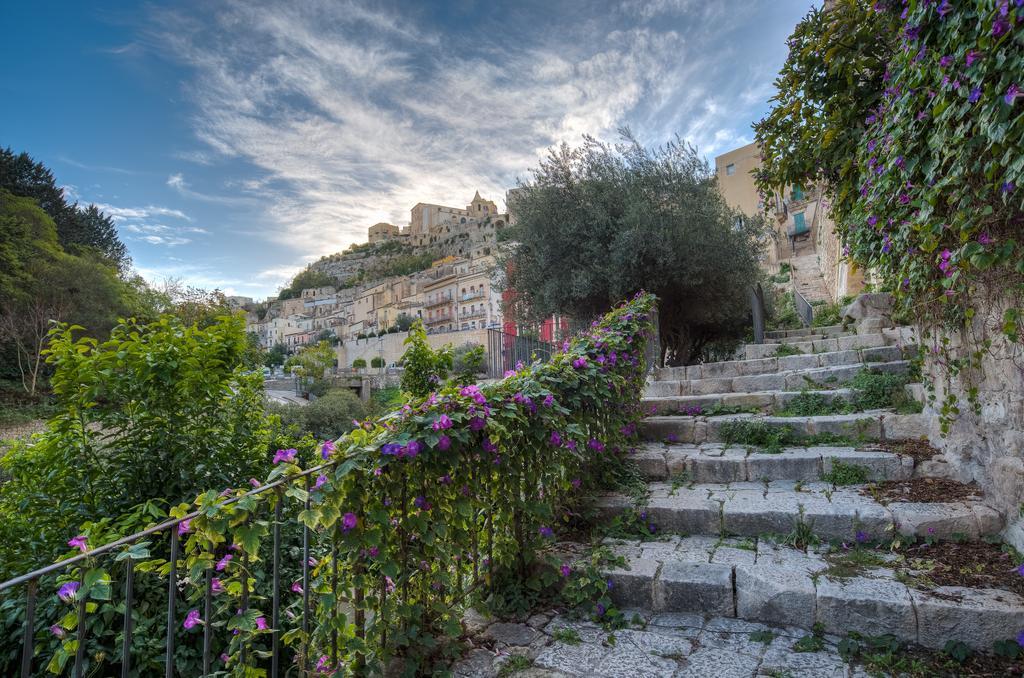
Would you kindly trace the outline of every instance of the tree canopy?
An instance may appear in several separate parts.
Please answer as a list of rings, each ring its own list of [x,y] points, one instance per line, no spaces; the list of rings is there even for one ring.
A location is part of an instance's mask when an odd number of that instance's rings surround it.
[[[684,363],[697,359],[707,343],[741,334],[749,318],[749,292],[760,276],[758,262],[765,233],[763,219],[744,219],[725,206],[711,170],[693,147],[677,140],[657,149],[644,148],[625,129],[622,144],[609,145],[588,137],[580,148],[554,148],[511,199],[510,211],[515,217],[509,236],[513,242],[505,256],[506,286],[513,291],[512,314],[519,320],[535,322],[556,312],[589,320],[622,298],[644,289],[658,295],[661,340],[667,362]]]
[[[299,297],[303,289],[309,289],[328,286],[334,286],[337,284],[335,279],[328,274],[322,271],[308,266],[307,268],[295,276],[290,285],[281,290],[278,295],[278,299],[283,300]]]

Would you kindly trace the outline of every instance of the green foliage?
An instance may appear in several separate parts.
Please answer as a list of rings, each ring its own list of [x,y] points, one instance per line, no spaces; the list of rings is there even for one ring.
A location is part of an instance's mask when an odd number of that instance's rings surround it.
[[[309,434],[318,440],[334,440],[353,428],[353,421],[364,419],[369,413],[369,408],[354,392],[346,388],[332,388],[306,405],[269,403],[266,408],[268,413],[278,417],[285,432],[295,439]]]
[[[303,290],[324,287],[333,287],[337,285],[337,281],[330,275],[310,265],[295,276],[290,284],[278,293],[278,300],[284,300],[291,299],[300,297]]]
[[[352,367],[356,369],[363,369],[367,367],[367,361],[363,358],[355,358],[352,363]]]
[[[830,209],[852,261],[881,280],[881,288],[895,294],[898,314],[916,318],[938,353],[936,361],[948,379],[958,380],[974,406],[975,355],[988,350],[986,336],[1000,333],[1018,351],[1024,317],[1024,244],[1021,240],[1019,216],[1024,208],[1024,120],[1017,90],[1024,62],[1019,19],[1023,10],[1013,4],[976,0],[952,4],[946,17],[939,14],[940,3],[880,4],[862,0],[843,0],[826,10],[813,9],[791,35],[789,56],[776,82],[775,107],[755,128],[765,161],[758,182],[765,193],[784,185],[823,182],[829,195]],[[955,394],[940,403],[944,432],[959,411]],[[962,330],[966,345],[953,347],[947,337]]]
[[[793,650],[798,653],[815,652],[819,652],[824,649],[824,634],[819,624],[815,624],[812,634],[803,636],[793,644]]]
[[[833,458],[831,462],[831,470],[821,475],[822,480],[837,486],[853,485],[866,483],[869,477],[869,469],[865,466],[854,464],[847,464],[838,460]]]
[[[269,633],[256,628],[256,617],[267,614],[267,547],[274,507],[310,528],[314,558],[309,589],[313,607],[308,639],[290,613],[301,610],[302,596],[285,594],[280,632],[288,666],[293,658],[307,666],[328,652],[336,628],[341,660],[358,675],[379,673],[393,658],[409,676],[434,672],[445,640],[460,636],[462,607],[483,605],[507,591],[503,584],[519,581],[518,605],[554,595],[613,627],[624,622],[611,602],[607,553],[571,565],[567,576],[549,559],[555,532],[570,524],[594,478],[592,469],[616,458],[635,436],[645,369],[643,358],[654,299],[646,294],[615,310],[547,363],[536,363],[501,381],[484,387],[440,387],[434,396],[351,431],[326,452],[328,468],[313,469],[324,461],[309,444],[300,444],[295,460],[279,462],[265,479],[284,481],[280,490],[242,498],[249,487],[219,491],[226,481],[209,473],[210,490],[183,494],[195,500],[171,507],[169,514],[179,518],[196,511],[183,537],[179,563],[181,620],[189,608],[202,610],[204,571],[229,554],[234,558],[216,573],[225,590],[214,597],[211,623],[240,634],[215,633],[215,653],[227,653],[231,670],[242,673],[257,666],[265,655]],[[235,374],[213,403],[209,398],[180,416],[168,411],[158,396],[181,408],[192,388],[207,387],[218,368],[196,355],[184,385],[169,381],[184,368],[167,366],[175,356],[164,355],[162,360],[143,361],[106,380],[83,380],[83,369],[61,381],[62,394],[74,378],[88,392],[118,393],[109,383],[153,390],[154,410],[166,419],[158,448],[136,446],[163,481],[176,481],[184,470],[164,451],[200,426],[204,437],[188,448],[207,465],[216,464],[228,425],[223,419],[245,378]],[[90,603],[121,583],[110,583],[120,569],[94,558],[67,577],[81,577]],[[195,655],[202,633],[182,631],[176,662],[179,674],[196,675]],[[139,554],[138,579],[166,589],[167,563],[159,556]],[[111,651],[89,654],[90,668],[97,676],[113,672]],[[120,625],[120,617],[99,606],[86,614],[86,624]],[[299,549],[284,547],[285,582],[296,581]],[[242,442],[232,441],[232,458],[237,464],[254,444],[252,427]],[[55,651],[52,639],[39,660],[67,661],[68,640]],[[103,492],[116,493],[129,471],[104,479]],[[197,351],[224,349],[224,339],[198,342]],[[600,370],[596,357],[616,352],[617,364]],[[310,478],[299,477],[304,465],[317,475],[317,486],[307,494]],[[177,328],[172,337],[196,339],[198,330]],[[239,616],[245,571],[249,608]],[[116,410],[149,419],[118,399]],[[60,529],[62,541],[76,533],[77,521]],[[87,533],[91,545],[104,542],[107,533]],[[342,601],[332,594],[335,564]],[[94,434],[107,436],[118,427],[100,425]],[[343,602],[347,613],[335,624],[335,609]],[[139,348],[110,345],[134,357]],[[47,609],[41,628],[57,621]],[[244,341],[240,325],[235,328],[239,352]],[[203,426],[212,418],[221,418],[214,430]],[[10,613],[10,628],[18,628],[18,614]],[[230,477],[248,477],[245,470],[234,469]],[[92,406],[113,411],[115,406],[94,402]],[[365,635],[355,633],[356,620],[365,627]]]
[[[773,357],[784,357],[796,355],[802,355],[803,351],[797,347],[786,343],[781,343],[775,353]]]
[[[408,314],[403,312],[398,315],[395,326],[399,332],[404,332],[408,331],[414,322],[414,318]]]
[[[766,645],[770,644],[775,638],[776,634],[769,630],[762,630],[760,631],[755,631],[750,633],[749,638],[751,642],[760,642]]]
[[[247,373],[242,361],[246,346],[243,320],[232,316],[206,329],[186,328],[171,316],[147,325],[128,323],[114,327],[107,341],[72,337],[74,328],[64,327],[54,330],[47,359],[55,369],[52,382],[57,413],[43,433],[31,443],[17,445],[0,460],[0,467],[11,480],[0,487],[0,580],[50,561],[84,521],[119,515],[148,500],[165,499],[173,502],[190,499],[203,487],[229,485],[264,468],[271,432],[263,418],[261,377]]]
[[[828,577],[835,579],[846,579],[863,575],[868,570],[888,566],[889,562],[878,551],[855,543],[852,549],[831,553],[825,556],[828,566],[822,573]]]
[[[579,318],[591,318],[613,301],[643,288],[658,294],[660,338],[668,365],[695,361],[706,344],[719,339],[741,337],[749,321],[749,290],[760,278],[758,259],[767,230],[762,219],[744,219],[736,229],[734,215],[723,201],[707,164],[690,145],[675,141],[653,150],[642,147],[626,130],[621,145],[610,146],[588,137],[580,148],[553,148],[510,204],[517,222],[508,229],[517,247],[510,249],[501,269],[508,271],[507,285],[518,293],[511,312],[517,318],[538,321],[556,312]]]
[[[761,420],[740,420],[723,422],[720,429],[723,442],[727,445],[739,444],[758,448],[762,453],[776,454],[781,452],[785,446],[795,442],[795,438],[791,428],[772,426]]]
[[[85,254],[87,250],[97,253],[108,263],[121,272],[127,270],[130,264],[126,246],[120,241],[112,218],[104,214],[94,204],[84,208],[75,203],[69,205],[65,200],[63,188],[58,185],[51,171],[41,163],[36,162],[26,153],[15,154],[10,148],[0,148],[0,203],[4,202],[4,195],[21,196],[33,201],[54,223],[60,247],[72,255]]]
[[[848,385],[855,390],[853,404],[856,409],[861,411],[865,410],[891,408],[904,413],[920,412],[920,404],[913,400],[907,393],[905,388],[908,382],[908,377],[904,374],[880,373],[865,369],[860,372]]]
[[[785,409],[775,412],[775,416],[799,417],[818,416],[845,413],[852,411],[850,404],[840,398],[831,398],[817,392],[804,390],[787,403]]]
[[[408,337],[402,343],[408,347],[402,357],[403,372],[401,378],[402,390],[412,398],[423,398],[440,387],[452,369],[453,363],[453,352],[449,345],[435,351],[430,347],[422,321],[418,319],[410,328]]]
[[[283,365],[285,361],[287,352],[286,347],[280,343],[276,343],[267,351],[264,364],[271,368]]]
[[[770,330],[782,330],[799,329],[804,326],[796,310],[795,297],[793,292],[780,289],[769,289],[766,296],[768,320],[765,327]]]
[[[506,678],[515,675],[520,672],[528,669],[533,665],[533,661],[527,656],[515,654],[509,656],[507,660],[502,663],[497,675],[500,678]]]
[[[486,354],[483,346],[468,343],[455,349],[453,353],[453,364],[452,369],[456,383],[464,385],[476,383],[479,374],[485,372]]]
[[[812,327],[825,327],[837,325],[842,322],[842,311],[845,305],[840,302],[830,302],[814,306],[814,313],[812,321]]]
[[[942,652],[962,665],[973,653],[971,647],[962,641],[956,640],[948,640],[944,646]]]
[[[385,361],[381,356],[376,356],[371,359],[370,366],[376,369],[383,368],[387,365]]]

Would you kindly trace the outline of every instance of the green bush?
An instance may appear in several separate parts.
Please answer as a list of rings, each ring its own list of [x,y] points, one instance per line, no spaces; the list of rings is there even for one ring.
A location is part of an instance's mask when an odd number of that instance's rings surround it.
[[[403,343],[407,348],[402,357],[403,372],[401,378],[401,385],[404,392],[414,398],[424,398],[443,384],[453,366],[453,351],[449,345],[435,351],[430,346],[421,320],[416,320],[410,328],[409,334]]]
[[[335,439],[352,429],[353,420],[361,420],[367,415],[367,408],[364,402],[351,390],[344,387],[331,390],[304,407],[302,433],[312,434],[317,440]]]
[[[386,367],[386,361],[381,357],[377,356],[372,358],[370,364],[371,367],[377,369]]]
[[[362,369],[367,367],[367,363],[365,359],[362,358],[358,358],[352,361],[352,367],[356,369]]]
[[[477,376],[485,371],[486,355],[484,346],[468,343],[455,349],[453,353],[453,362],[452,369],[455,381],[460,384],[465,385],[477,382]]]

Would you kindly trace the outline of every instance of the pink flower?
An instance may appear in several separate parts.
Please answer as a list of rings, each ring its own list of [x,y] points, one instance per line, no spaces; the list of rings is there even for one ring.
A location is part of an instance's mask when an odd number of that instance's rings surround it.
[[[256,488],[260,487],[260,483],[261,484],[258,480],[254,478],[249,478],[249,483],[252,487]]]
[[[86,535],[78,535],[73,538],[67,542],[68,546],[73,548],[77,548],[83,553],[88,550]]]
[[[322,443],[321,455],[324,460],[327,460],[334,451],[334,442],[330,440],[327,440]]]
[[[299,594],[303,594],[303,587],[299,581],[294,581],[290,588],[293,593]]]
[[[192,629],[198,624],[202,622],[199,611],[197,609],[193,609],[188,612],[182,626],[186,629]]]
[[[342,520],[342,527],[343,531],[347,532],[357,527],[358,521],[357,515],[351,512],[344,513]]]
[[[297,454],[297,450],[293,448],[284,450],[278,449],[274,456],[272,463],[276,465],[280,463],[289,463],[293,462]]]
[[[265,617],[261,616],[256,618],[255,622],[257,630],[267,630],[268,628],[267,622]]]
[[[228,654],[226,653],[222,653],[219,657],[220,661],[225,664],[229,663],[230,658]]]
[[[56,638],[63,638],[67,635],[63,628],[56,624],[49,626],[49,630]]]
[[[233,558],[232,554],[227,554],[216,563],[215,568],[218,571],[223,571],[227,568],[228,564]]]
[[[179,523],[177,532],[178,532],[179,537],[184,535],[190,531],[191,527],[191,519],[186,519]]]
[[[215,577],[211,579],[211,590],[213,594],[218,594],[224,592],[225,588],[222,582],[219,578]]]
[[[395,584],[393,580],[389,576],[385,576],[386,592],[389,593],[393,593],[395,589]]]
[[[317,673],[326,673],[330,672],[331,668],[330,662],[327,656],[320,656],[317,662],[315,669]]]

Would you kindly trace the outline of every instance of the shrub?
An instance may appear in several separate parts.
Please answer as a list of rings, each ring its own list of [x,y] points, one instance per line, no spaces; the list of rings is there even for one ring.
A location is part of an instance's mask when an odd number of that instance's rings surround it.
[[[352,367],[356,369],[362,369],[367,367],[367,363],[365,359],[362,358],[358,358],[352,361]]]
[[[381,356],[377,356],[372,358],[370,364],[371,368],[383,368],[387,365],[385,361]]]
[[[468,343],[455,349],[453,353],[453,366],[454,378],[457,383],[464,385],[475,383],[478,375],[485,371],[486,355],[484,346]]]
[[[300,406],[303,411],[301,434],[312,434],[317,440],[336,439],[351,429],[354,421],[363,419],[367,414],[367,406],[352,390],[345,388],[335,388],[305,406]]]
[[[423,398],[438,388],[447,378],[453,363],[453,354],[449,345],[435,351],[429,345],[422,321],[418,320],[410,327],[409,334],[403,343],[407,348],[402,357],[403,371],[401,381],[403,391],[413,398]]]

